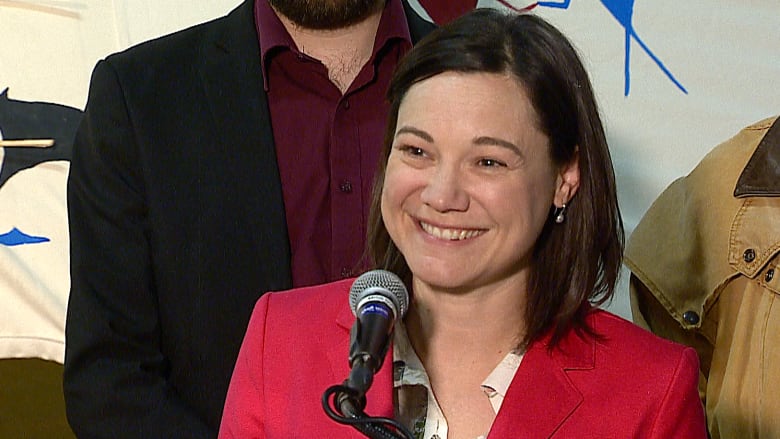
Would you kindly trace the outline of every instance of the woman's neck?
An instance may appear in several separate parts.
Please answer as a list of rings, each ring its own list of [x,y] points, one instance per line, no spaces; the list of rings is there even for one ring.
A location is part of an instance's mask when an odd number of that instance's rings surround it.
[[[516,348],[524,336],[525,320],[525,289],[519,285],[507,282],[504,286],[498,286],[491,290],[484,289],[480,291],[454,293],[434,290],[418,283],[414,285],[413,303],[405,322],[412,345],[424,364],[429,360],[442,356],[459,355],[463,358],[470,357],[486,361],[486,367],[493,367],[510,351]]]

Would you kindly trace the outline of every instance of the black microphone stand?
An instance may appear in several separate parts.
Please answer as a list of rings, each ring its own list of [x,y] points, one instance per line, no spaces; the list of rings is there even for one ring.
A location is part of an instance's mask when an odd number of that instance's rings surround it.
[[[413,435],[404,426],[394,419],[382,417],[374,417],[366,415],[363,411],[365,404],[365,396],[359,391],[347,385],[348,380],[344,385],[335,385],[328,388],[322,396],[322,404],[326,413],[330,418],[339,423],[352,426],[369,438],[374,439],[414,439]]]

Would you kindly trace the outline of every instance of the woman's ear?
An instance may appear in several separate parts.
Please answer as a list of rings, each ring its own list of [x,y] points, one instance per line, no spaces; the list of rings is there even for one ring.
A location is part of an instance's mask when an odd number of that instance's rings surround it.
[[[558,175],[556,181],[556,190],[553,203],[557,207],[561,207],[569,202],[575,195],[579,187],[580,179],[579,156],[579,147],[577,147],[574,156],[570,161],[559,168]]]

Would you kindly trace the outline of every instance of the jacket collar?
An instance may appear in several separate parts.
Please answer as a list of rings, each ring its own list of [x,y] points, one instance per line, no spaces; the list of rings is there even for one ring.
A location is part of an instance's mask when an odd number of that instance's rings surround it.
[[[749,160],[738,180],[733,195],[738,198],[753,196],[780,196],[780,117],[774,122]]]

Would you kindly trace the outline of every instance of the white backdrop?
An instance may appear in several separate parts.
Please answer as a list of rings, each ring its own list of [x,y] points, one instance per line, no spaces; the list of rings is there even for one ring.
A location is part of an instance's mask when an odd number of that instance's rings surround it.
[[[745,0],[737,2],[722,0],[573,0],[565,9],[543,2],[533,10],[561,28],[577,46],[591,74],[604,117],[617,174],[620,201],[626,227],[629,234],[657,195],[674,179],[689,172],[705,153],[746,125],[780,112],[780,3],[776,0]],[[98,59],[142,41],[225,14],[241,2],[237,0],[0,0],[0,92],[7,88],[9,99],[52,102],[83,109],[91,71]],[[28,260],[31,267],[50,267],[50,272],[38,287],[53,298],[54,308],[63,310],[69,284],[67,277],[67,243],[60,240],[36,252],[22,246],[12,247],[0,245],[0,265]],[[611,309],[625,317],[629,316],[625,278]],[[0,235],[11,229],[14,212],[0,205]],[[64,188],[57,189],[61,202],[52,209],[64,215]],[[498,0],[479,0],[479,7],[503,7]],[[65,313],[51,317],[55,328],[61,328]],[[65,227],[60,223],[50,235],[60,235]],[[12,292],[4,291],[0,280],[0,302]],[[527,6],[529,2],[509,1],[517,7]],[[0,193],[12,187],[14,176]],[[53,181],[63,183],[62,171]],[[625,40],[629,30],[628,58]],[[4,153],[0,147],[0,168]],[[627,76],[631,86],[626,90]]]

